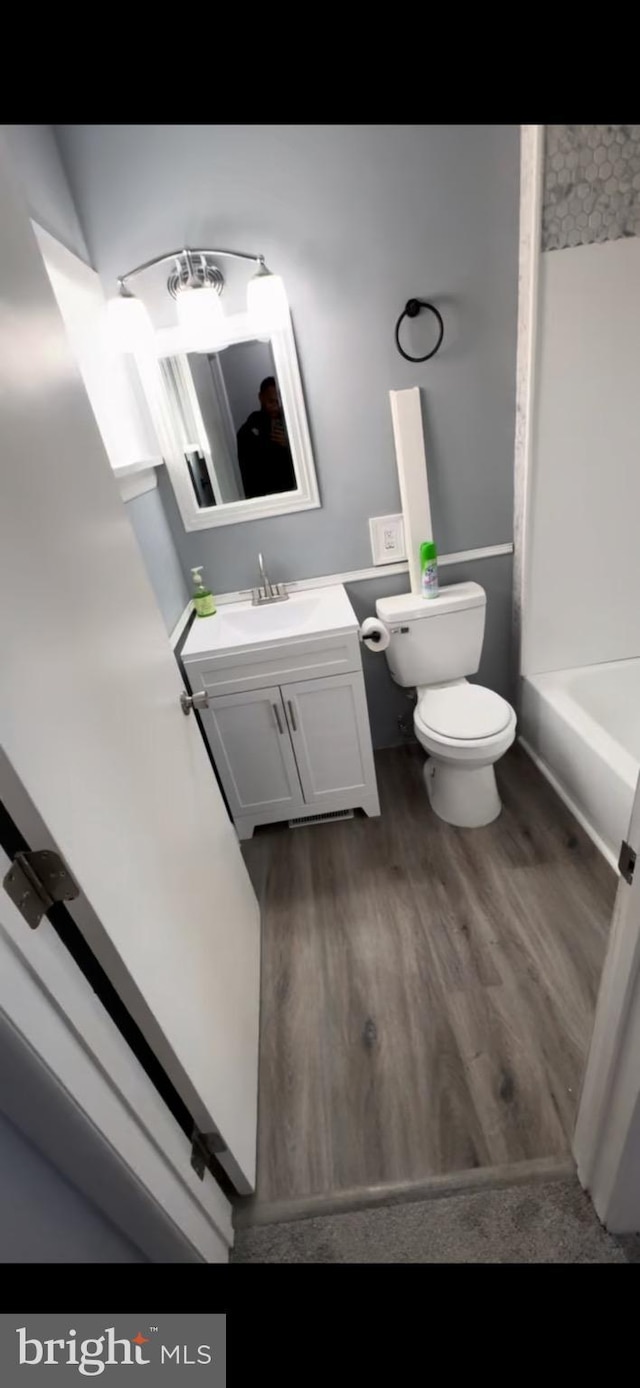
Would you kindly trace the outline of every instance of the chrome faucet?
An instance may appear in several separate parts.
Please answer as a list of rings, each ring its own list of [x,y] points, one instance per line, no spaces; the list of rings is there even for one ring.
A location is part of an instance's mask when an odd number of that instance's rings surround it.
[[[278,583],[272,584],[266,574],[262,554],[258,553],[258,564],[262,581],[262,587],[252,589],[252,605],[260,605],[287,600],[289,595],[284,584]]]

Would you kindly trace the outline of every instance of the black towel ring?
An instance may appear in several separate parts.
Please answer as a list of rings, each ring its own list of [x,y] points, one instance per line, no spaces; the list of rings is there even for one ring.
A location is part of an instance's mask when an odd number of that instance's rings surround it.
[[[444,326],[442,316],[436,307],[431,303],[414,298],[408,300],[403,311],[397,321],[395,329],[395,338],[397,349],[404,359],[411,362],[424,362],[436,355],[442,343],[444,334]],[[439,335],[434,348],[423,356],[417,357],[410,356],[401,346],[399,338],[399,330],[405,317],[416,318],[424,307],[434,314],[439,326]]]

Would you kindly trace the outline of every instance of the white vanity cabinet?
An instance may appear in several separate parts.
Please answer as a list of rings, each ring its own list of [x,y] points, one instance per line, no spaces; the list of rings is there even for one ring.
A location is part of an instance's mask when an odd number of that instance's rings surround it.
[[[361,671],[350,674],[293,683],[284,687],[281,692],[287,712],[287,719],[305,804],[315,807],[316,813],[331,799],[337,796],[356,797],[366,792],[370,778],[374,774],[364,682]]]
[[[203,726],[240,838],[250,837],[256,825],[361,807],[369,816],[380,813],[356,618],[342,589],[352,629],[322,630],[316,636],[296,630],[294,602],[286,615],[293,635],[274,638],[267,643],[257,639],[238,643],[237,631],[242,611],[221,608],[222,625],[208,628],[218,639],[210,651],[202,650],[207,634],[202,621],[185,644],[182,659],[192,693],[207,696],[207,706],[200,709]],[[268,615],[254,611],[246,619],[252,635],[261,631],[260,615],[268,632]],[[234,647],[226,644],[236,631]],[[300,616],[306,612],[300,594]]]
[[[274,811],[274,818],[292,817],[301,813],[304,801],[284,703],[279,686],[215,697],[201,713],[217,769],[224,786],[231,811],[237,824],[241,817],[260,815],[267,809]]]

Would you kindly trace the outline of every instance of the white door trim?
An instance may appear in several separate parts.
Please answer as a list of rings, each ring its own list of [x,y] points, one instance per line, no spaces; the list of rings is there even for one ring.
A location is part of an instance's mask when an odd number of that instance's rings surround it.
[[[4,894],[1,910],[9,928],[0,927],[0,1017],[31,1051],[129,1172],[156,1205],[159,1219],[169,1219],[192,1249],[194,1261],[226,1262],[233,1239],[230,1204],[208,1171],[201,1182],[190,1164],[190,1144],[106,1011],[96,1001],[95,994],[46,921],[33,933]],[[30,846],[57,848],[4,754],[0,750],[0,798]],[[92,1190],[85,1184],[85,1191],[116,1224],[118,1210],[108,1205],[109,1191],[103,1184]],[[83,895],[69,905],[70,914],[81,928],[90,909]],[[145,1233],[128,1225],[128,1236],[144,1248]],[[6,861],[0,850],[3,865],[0,877],[5,875]],[[69,1176],[78,1184],[78,1173]]]
[[[544,125],[523,125],[520,129],[520,207],[515,441],[514,446],[514,509],[513,632],[518,674],[522,672],[523,640],[523,625],[526,610],[527,550],[534,436],[538,302],[538,289],[541,247],[541,220],[544,164]]]
[[[573,1144],[579,1179],[590,1194],[599,1217],[613,1233],[640,1232],[640,1188],[634,1173],[627,1170],[634,1127],[636,1140],[640,1092],[638,1057],[640,1050],[640,868],[636,869],[631,885],[620,876],[610,936],[599,992],[594,1027],[582,1089]],[[627,839],[640,858],[640,778]]]

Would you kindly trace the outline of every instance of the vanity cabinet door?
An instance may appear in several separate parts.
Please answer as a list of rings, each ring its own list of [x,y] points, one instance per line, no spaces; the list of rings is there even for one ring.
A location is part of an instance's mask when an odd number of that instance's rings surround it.
[[[316,680],[303,681],[283,686],[282,693],[306,805],[323,806],[338,794],[353,793],[353,803],[357,804],[359,795],[365,790],[375,789],[376,784],[366,698],[362,672]]]
[[[295,759],[288,731],[285,710],[280,689],[276,687],[214,697],[202,714],[216,765],[234,818],[274,810],[274,818],[285,818],[303,808],[304,802]]]

